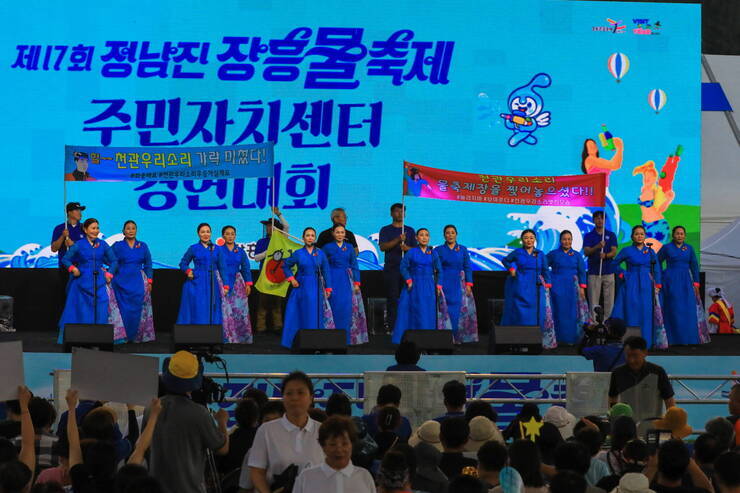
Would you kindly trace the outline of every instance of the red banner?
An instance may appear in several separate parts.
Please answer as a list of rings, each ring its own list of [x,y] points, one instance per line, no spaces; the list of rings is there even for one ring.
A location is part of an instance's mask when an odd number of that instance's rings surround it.
[[[604,174],[557,176],[514,176],[458,172],[423,166],[404,161],[404,174],[403,191],[404,195],[427,198],[473,202],[503,204],[558,206],[603,207],[605,203],[606,180]]]

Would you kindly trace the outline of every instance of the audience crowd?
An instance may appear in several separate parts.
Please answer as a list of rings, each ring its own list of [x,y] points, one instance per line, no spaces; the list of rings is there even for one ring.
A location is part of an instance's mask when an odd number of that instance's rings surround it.
[[[0,493],[205,493],[210,491],[272,493],[609,493],[740,493],[740,383],[733,386],[729,395],[729,416],[710,419],[698,436],[687,423],[687,411],[673,404],[661,418],[646,424],[636,422],[632,408],[623,402],[613,403],[607,416],[589,416],[579,419],[558,405],[543,410],[529,403],[501,431],[497,413],[487,401],[468,401],[465,385],[456,380],[445,383],[440,398],[446,413],[414,427],[401,411],[402,391],[392,384],[380,387],[373,407],[363,416],[352,417],[353,405],[344,393],[331,394],[324,410],[315,404],[312,379],[296,370],[282,380],[280,401],[271,400],[259,389],[249,387],[233,412],[236,423],[230,430],[225,410],[214,413],[191,397],[202,386],[203,368],[197,356],[182,350],[163,362],[160,397],[152,401],[138,422],[134,408],[130,406],[124,434],[115,413],[102,402],[80,401],[76,390],[69,390],[66,396],[67,411],[57,418],[54,406],[21,387],[16,401],[6,402],[7,419],[0,423]],[[398,364],[413,371],[423,371],[412,358]]]

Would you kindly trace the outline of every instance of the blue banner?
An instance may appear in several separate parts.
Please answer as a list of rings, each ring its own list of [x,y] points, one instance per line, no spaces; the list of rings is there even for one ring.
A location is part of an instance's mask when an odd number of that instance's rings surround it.
[[[261,144],[236,146],[156,148],[82,146],[65,146],[64,181],[101,181],[108,182],[131,181],[248,178],[270,177],[274,174],[273,143],[267,142]]]

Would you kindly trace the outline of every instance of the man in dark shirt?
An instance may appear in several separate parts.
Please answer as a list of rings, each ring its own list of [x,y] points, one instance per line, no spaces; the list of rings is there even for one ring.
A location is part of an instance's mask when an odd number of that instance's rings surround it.
[[[392,223],[381,228],[379,235],[379,248],[385,253],[384,266],[383,272],[387,298],[387,322],[389,330],[394,327],[396,318],[398,300],[403,280],[400,273],[400,264],[403,253],[416,246],[415,230],[404,224],[405,207],[400,203],[396,203],[391,206],[390,212],[392,219]]]
[[[470,430],[468,423],[463,417],[451,417],[442,421],[440,428],[440,441],[443,447],[443,452],[441,461],[439,466],[443,473],[451,480],[462,473],[463,468],[468,467],[472,467],[477,468],[477,460],[468,458],[463,455],[464,447],[469,438]]]
[[[675,406],[674,391],[666,373],[662,367],[646,361],[647,355],[647,342],[641,337],[630,337],[625,342],[625,350],[626,364],[612,370],[609,392],[609,402],[611,406],[619,402],[625,402],[633,408],[635,421],[657,416],[661,414],[659,406],[652,406],[650,401],[657,401],[650,395],[640,395],[638,391],[656,388],[659,396],[662,400],[666,409]]]
[[[734,425],[740,418],[740,383],[733,385],[730,391],[729,396],[728,408],[730,415],[726,418]]]
[[[730,451],[722,454],[715,463],[715,470],[718,484],[721,489],[715,493],[736,493],[740,491],[740,453]]]
[[[600,303],[600,299],[603,289],[604,305],[604,317],[609,318],[613,309],[615,288],[614,289],[616,267],[612,259],[617,255],[617,241],[616,236],[613,232],[606,230],[604,225],[605,221],[604,212],[600,210],[594,212],[593,217],[595,228],[584,236],[583,243],[583,253],[588,259],[588,297],[591,310]]]
[[[442,392],[444,397],[443,402],[447,411],[444,415],[434,418],[434,420],[442,423],[443,421],[452,417],[457,417],[464,416],[465,412],[464,407],[465,407],[467,391],[466,390],[465,384],[457,380],[450,380],[444,384]]]
[[[370,436],[374,436],[380,431],[379,428],[377,418],[379,410],[386,406],[399,407],[402,394],[400,389],[396,386],[392,384],[387,384],[380,387],[376,401],[376,407],[372,410],[370,414],[362,416],[362,419]],[[405,416],[401,416],[400,424],[392,430],[399,438],[403,442],[407,442],[412,432],[411,426],[409,420]]]
[[[347,215],[345,209],[341,208],[336,208],[331,211],[330,218],[332,222],[332,226],[335,224],[340,224],[345,227],[346,234],[345,241],[353,246],[355,250],[355,253],[359,253],[358,245],[354,234],[346,228],[347,222]],[[323,248],[325,245],[335,241],[332,233],[332,228],[330,227],[319,234],[316,244],[317,248]]]
[[[66,206],[67,222],[56,226],[53,231],[51,241],[51,251],[56,252],[59,260],[59,275],[63,294],[66,295],[66,288],[69,274],[62,264],[61,260],[72,245],[85,237],[82,227],[82,212],[87,208],[78,202],[68,202]]]
[[[402,341],[396,349],[395,358],[397,364],[387,367],[386,371],[426,371],[418,365],[421,355],[421,353],[417,345],[412,341]]]

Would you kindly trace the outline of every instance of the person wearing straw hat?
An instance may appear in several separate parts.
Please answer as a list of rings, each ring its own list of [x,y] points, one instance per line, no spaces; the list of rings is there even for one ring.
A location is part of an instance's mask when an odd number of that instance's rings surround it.
[[[666,430],[671,432],[673,438],[681,440],[692,434],[693,429],[688,423],[688,419],[687,412],[682,408],[674,406],[667,409],[665,413],[660,419],[653,421],[652,428],[659,430]]]
[[[618,486],[609,493],[655,493],[655,491],[650,488],[649,480],[644,474],[636,473],[627,473],[621,478]]]
[[[473,457],[484,444],[490,441],[495,441],[501,443],[505,442],[501,433],[496,424],[489,419],[483,416],[477,416],[470,420],[469,425],[470,431],[468,440],[464,447],[465,454]]]
[[[557,427],[563,439],[566,440],[573,436],[573,430],[576,423],[577,419],[574,415],[570,413],[562,406],[553,405],[547,410],[543,416],[543,422],[552,424]]]
[[[431,445],[441,452],[443,449],[440,439],[440,423],[433,420],[428,420],[418,427],[408,440],[409,445],[414,447],[420,443],[425,443]]]

